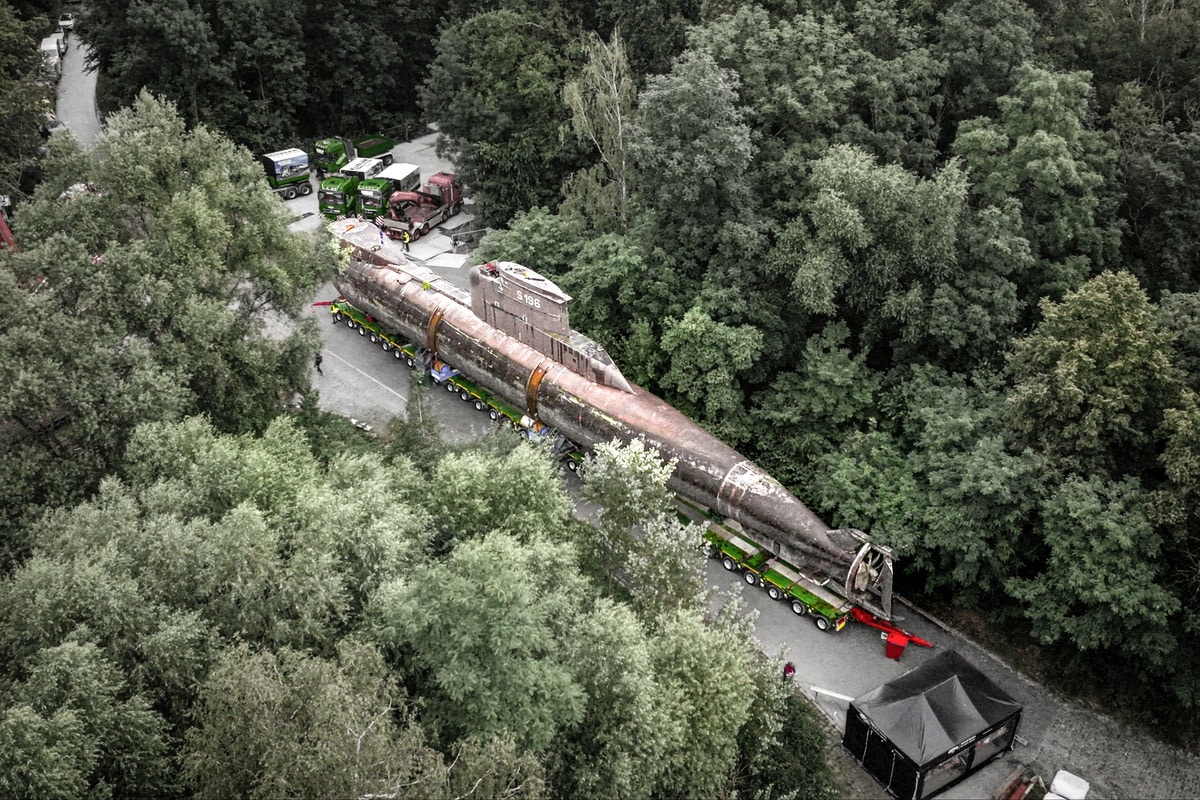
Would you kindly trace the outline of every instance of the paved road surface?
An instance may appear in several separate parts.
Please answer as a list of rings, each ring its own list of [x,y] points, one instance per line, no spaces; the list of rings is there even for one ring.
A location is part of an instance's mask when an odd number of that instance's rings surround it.
[[[77,34],[72,32],[67,35],[68,48],[63,61],[62,77],[59,84],[56,106],[56,115],[72,131],[83,147],[90,146],[102,130],[102,124],[97,114],[95,103],[96,73],[85,70],[85,59],[86,51]]]

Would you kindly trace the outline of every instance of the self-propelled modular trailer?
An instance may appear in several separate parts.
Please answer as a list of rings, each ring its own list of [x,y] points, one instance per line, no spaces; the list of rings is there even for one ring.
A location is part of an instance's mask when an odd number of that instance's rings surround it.
[[[427,374],[434,384],[459,397],[462,401],[471,403],[477,411],[486,412],[494,423],[509,425],[523,437],[546,443],[555,457],[570,471],[576,472],[584,457],[578,445],[540,421],[530,417],[460,373],[457,369],[432,355],[429,351],[387,330],[369,315],[356,308],[341,297],[329,304],[333,324],[343,324],[373,344],[378,344],[384,352],[389,352],[409,368]]]

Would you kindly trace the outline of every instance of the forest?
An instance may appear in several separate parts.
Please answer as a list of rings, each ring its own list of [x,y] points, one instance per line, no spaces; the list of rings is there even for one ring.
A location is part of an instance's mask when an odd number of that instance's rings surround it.
[[[1103,685],[1109,708],[1193,750],[1198,741],[1200,594],[1200,303],[1198,2],[654,0],[345,3],[92,0],[74,34],[91,45],[108,131],[89,151],[37,137],[36,43],[59,3],[0,3],[0,192],[15,197],[19,252],[0,255],[0,276],[14,301],[0,328],[0,429],[3,433],[0,748],[46,780],[44,796],[177,794],[283,796],[305,781],[328,780],[331,792],[513,796],[821,796],[832,791],[818,758],[795,763],[814,777],[775,784],[763,765],[791,725],[815,735],[732,619],[706,619],[682,530],[664,517],[653,453],[596,452],[588,485],[614,506],[599,536],[575,528],[544,460],[500,442],[446,455],[421,431],[397,424],[379,447],[291,404],[312,396],[305,373],[317,339],[306,325],[280,340],[262,333],[268,314],[288,314],[334,267],[331,253],[286,234],[287,213],[262,186],[251,154],[337,133],[416,131],[433,122],[490,231],[475,255],[517,261],[551,276],[574,297],[572,323],[606,346],[623,371],[758,461],[833,525],[857,526],[897,551],[903,594],[973,615],[1053,668],[1047,678],[1067,692]],[[669,559],[636,557],[622,569],[675,569],[648,582],[674,590],[631,597],[609,580],[615,541],[637,521]],[[709,715],[712,668],[754,687],[763,716]],[[452,591],[462,565],[499,563],[491,605]],[[590,653],[620,651],[622,678],[579,670]],[[546,585],[535,551],[554,549],[556,585]],[[249,755],[244,772],[228,769],[224,746]],[[499,463],[514,481],[482,491]]]

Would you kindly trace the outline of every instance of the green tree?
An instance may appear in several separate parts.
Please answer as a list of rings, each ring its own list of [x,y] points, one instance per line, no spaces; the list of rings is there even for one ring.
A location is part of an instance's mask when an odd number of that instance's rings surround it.
[[[37,725],[29,727],[31,710],[49,727],[64,732],[76,747],[54,771],[76,771],[89,792],[122,799],[173,795],[175,787],[174,768],[169,756],[166,722],[151,708],[146,696],[130,692],[120,669],[107,660],[96,645],[67,642],[40,651],[29,664],[28,677],[11,688],[11,695],[22,704],[5,715],[11,734],[23,729],[24,744],[36,744],[26,737],[38,729]],[[7,754],[18,764],[22,754],[36,764],[40,755],[27,752]],[[77,735],[66,722],[73,717],[79,724]],[[52,777],[44,772],[34,779]]]
[[[812,473],[812,461],[823,454],[834,451],[847,433],[856,429],[875,407],[880,380],[867,366],[863,355],[853,353],[848,344],[849,328],[841,323],[830,323],[824,330],[808,339],[801,362],[797,367],[774,378],[766,389],[756,394],[751,417],[756,434],[753,444],[755,458],[769,473],[786,485],[803,486]]]
[[[1026,337],[1015,342],[1009,364],[1014,384],[1008,398],[1007,427],[1018,443],[1030,446],[1050,457],[1053,470],[1103,476],[1142,475],[1156,461],[1156,432],[1166,410],[1178,402],[1182,376],[1172,364],[1171,336],[1155,315],[1155,310],[1132,274],[1105,272],[1066,296],[1061,303],[1042,301],[1043,321]]]
[[[1090,273],[1110,261],[1119,237],[1111,219],[1115,204],[1111,185],[1112,153],[1104,138],[1090,125],[1090,75],[1081,72],[1058,73],[1027,64],[1017,70],[1013,92],[999,99],[1000,119],[972,119],[961,123],[952,150],[961,157],[971,179],[971,195],[981,208],[1014,200],[1020,203],[1024,237],[1030,241],[1036,261],[1032,271],[1015,277],[1026,303],[1044,296],[1057,297],[1081,284]]]
[[[421,86],[421,100],[427,115],[439,123],[439,153],[454,160],[460,177],[472,188],[480,221],[488,226],[502,224],[518,212],[538,206],[556,206],[563,178],[578,167],[577,150],[562,141],[561,129],[568,119],[559,99],[561,83],[571,66],[569,49],[553,20],[504,9],[479,14],[446,27],[441,33],[428,79]]]
[[[445,560],[417,567],[404,578],[385,584],[374,595],[371,615],[373,636],[388,653],[402,660],[426,703],[426,718],[435,724],[439,737],[450,743],[468,737],[512,736],[523,751],[547,748],[561,727],[572,725],[582,717],[585,701],[580,687],[557,654],[573,629],[586,593],[571,546],[532,537],[523,545],[511,536],[492,534],[461,543]]]
[[[881,166],[863,151],[836,145],[812,168],[812,198],[805,203],[803,216],[789,224],[771,257],[791,266],[794,298],[808,311],[852,319],[865,347],[919,341],[925,333],[933,291],[953,274],[959,225],[965,210],[966,178],[953,161],[930,180],[922,180],[897,166]]]
[[[638,109],[629,143],[639,173],[654,178],[640,182],[640,199],[655,215],[654,244],[686,275],[698,277],[717,246],[724,222],[752,213],[753,206],[747,172],[753,153],[750,131],[737,104],[737,74],[722,68],[709,54],[689,50],[676,60],[669,74],[652,77],[638,99]]]
[[[375,794],[414,799],[441,795],[445,787],[442,757],[426,745],[421,728],[409,716],[406,702],[388,677],[381,656],[368,645],[346,640],[333,661],[289,650],[256,652],[244,645],[225,651],[201,688],[195,726],[187,733],[183,777],[195,798],[352,797]]]
[[[1069,476],[1043,504],[1046,561],[1036,577],[1011,579],[1009,593],[1024,604],[1024,613],[1039,641],[1046,643],[1065,641],[1084,652],[1115,648],[1131,653],[1152,664],[1172,653],[1179,644],[1169,628],[1169,617],[1180,610],[1180,600],[1164,587],[1158,566],[1162,541],[1147,520],[1143,506],[1143,490],[1134,477],[1111,481],[1098,476]]]
[[[567,641],[565,657],[587,699],[585,713],[577,723],[565,728],[551,749],[552,779],[560,796],[606,800],[613,798],[635,799],[649,797],[660,782],[665,756],[687,733],[663,701],[663,690],[651,660],[651,646],[646,629],[629,607],[603,599],[580,623],[574,636]]]
[[[10,4],[0,5],[0,194],[9,197],[10,201],[18,199],[30,189],[29,183],[36,173],[38,149],[43,143],[39,134],[47,123],[44,113],[54,109],[45,87],[38,82],[41,66],[37,47],[39,28],[37,21],[23,20],[16,16]]]
[[[581,145],[594,151],[598,159],[598,163],[571,176],[565,189],[564,211],[573,212],[586,222],[587,227],[598,232],[624,232],[629,226],[636,175],[628,140],[632,130],[635,96],[633,79],[619,32],[615,32],[607,43],[594,35],[585,44],[586,62],[580,76],[567,83],[563,90],[564,102],[572,114],[571,127]]]
[[[288,231],[289,214],[261,181],[261,171],[249,154],[204,128],[188,131],[171,106],[144,94],[136,106],[112,116],[105,133],[86,154],[66,147],[48,162],[47,179],[16,220],[23,249],[2,264],[0,284],[13,290],[13,312],[0,327],[0,414],[7,442],[4,467],[14,478],[1,487],[9,520],[17,519],[33,505],[53,505],[86,495],[104,473],[114,470],[126,441],[137,424],[203,412],[224,430],[263,430],[287,400],[306,386],[312,346],[305,328],[281,341],[267,336],[264,323],[272,313],[290,314],[329,264],[309,240]]]
[[[698,419],[726,439],[744,436],[744,395],[740,378],[754,366],[762,347],[762,334],[749,325],[734,327],[715,321],[703,308],[693,307],[679,320],[668,320],[662,341],[663,350],[670,360],[668,369],[659,382],[671,391],[670,397],[681,410]]]

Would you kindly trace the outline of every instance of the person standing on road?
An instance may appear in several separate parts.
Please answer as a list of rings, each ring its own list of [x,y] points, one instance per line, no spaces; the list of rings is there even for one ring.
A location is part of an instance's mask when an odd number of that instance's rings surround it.
[[[314,360],[314,366],[318,374],[324,375],[322,370],[321,366],[323,358],[320,352],[316,352]]]
[[[783,671],[784,681],[790,681],[793,679],[795,672],[795,666],[793,662],[790,661],[785,664]]]

